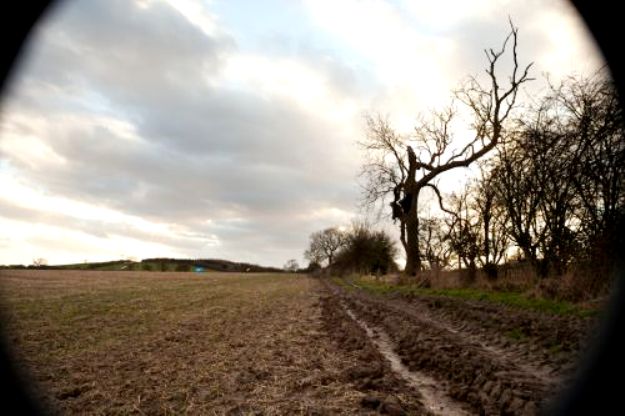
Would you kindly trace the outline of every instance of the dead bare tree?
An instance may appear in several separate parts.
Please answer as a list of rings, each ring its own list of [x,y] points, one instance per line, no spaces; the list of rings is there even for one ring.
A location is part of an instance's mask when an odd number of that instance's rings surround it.
[[[471,127],[474,136],[458,148],[451,132],[451,125],[456,113],[452,106],[442,112],[435,112],[429,120],[422,121],[415,127],[414,135],[407,137],[397,134],[386,119],[379,116],[367,118],[367,138],[361,145],[369,155],[361,173],[366,179],[364,202],[375,203],[383,200],[392,193],[392,218],[399,221],[401,241],[406,253],[406,263],[405,274],[415,276],[421,268],[422,257],[419,245],[419,198],[423,189],[430,187],[438,197],[440,206],[444,210],[440,191],[433,181],[442,174],[453,169],[467,167],[493,149],[499,142],[504,129],[504,124],[515,106],[520,86],[531,79],[528,74],[532,64],[523,67],[518,63],[517,50],[518,29],[510,22],[510,32],[499,50],[485,49],[488,64],[486,71],[488,82],[484,85],[475,77],[471,77],[463,87],[454,93],[456,98],[468,107],[473,116]],[[496,69],[511,42],[512,71],[504,87]]]

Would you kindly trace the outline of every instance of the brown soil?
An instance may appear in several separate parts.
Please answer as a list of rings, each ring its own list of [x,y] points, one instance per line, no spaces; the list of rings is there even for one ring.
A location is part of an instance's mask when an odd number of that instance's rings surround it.
[[[389,408],[393,408],[394,414],[429,414],[421,402],[421,396],[419,392],[412,389],[401,376],[392,370],[391,365],[371,341],[364,330],[348,316],[346,309],[338,302],[336,297],[331,295],[322,296],[323,326],[326,331],[333,339],[335,344],[355,361],[356,365],[349,368],[344,374],[344,381],[354,384],[357,389],[367,394],[360,403],[364,407],[378,410],[384,413],[389,413]]]
[[[23,271],[1,271],[0,278],[1,307],[9,340],[21,368],[28,372],[38,389],[38,398],[55,414],[197,414],[270,415],[383,414],[396,415],[533,414],[568,377],[589,326],[587,319],[554,317],[475,302],[431,297],[393,298],[370,295],[358,290],[347,291],[328,282],[296,275],[204,273]]]
[[[23,271],[2,271],[0,275],[1,303],[6,332],[20,368],[27,372],[37,389],[38,398],[52,414],[142,414],[147,415],[190,414],[267,415],[424,414],[418,395],[405,388],[405,383],[394,374],[357,325],[348,319],[316,281],[305,276],[260,274],[256,275],[171,273]]]

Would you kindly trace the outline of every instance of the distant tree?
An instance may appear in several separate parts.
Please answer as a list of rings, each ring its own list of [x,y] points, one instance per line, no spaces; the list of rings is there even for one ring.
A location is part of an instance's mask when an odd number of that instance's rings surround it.
[[[142,262],[141,265],[141,269],[147,271],[154,271],[155,267],[154,268],[154,264],[146,262]]]
[[[32,265],[35,267],[39,267],[46,266],[48,265],[48,261],[44,258],[42,258],[40,257],[33,260]]]
[[[471,281],[476,275],[478,264],[492,278],[496,277],[497,270],[496,265],[502,261],[509,246],[509,238],[507,232],[507,216],[504,208],[498,205],[492,179],[486,167],[482,167],[482,177],[467,185],[462,191],[453,193],[448,197],[447,214],[446,223],[449,243],[457,258],[459,268],[466,267],[468,271],[468,277]]]
[[[304,252],[304,257],[311,262],[321,264],[326,260],[329,266],[331,266],[333,262],[335,254],[345,244],[345,233],[334,227],[321,231],[315,232],[310,235],[310,239],[309,248]]]
[[[482,165],[481,174],[481,178],[477,180],[473,188],[474,199],[473,206],[476,214],[479,219],[479,229],[478,238],[479,252],[478,261],[489,277],[495,278],[497,274],[497,270],[496,265],[500,263],[504,258],[510,243],[506,228],[508,221],[505,209],[498,203],[495,190],[492,185],[493,179],[490,175],[486,167]]]
[[[290,259],[285,263],[284,267],[283,267],[285,271],[290,272],[296,272],[299,270],[299,266],[298,262],[294,259]]]

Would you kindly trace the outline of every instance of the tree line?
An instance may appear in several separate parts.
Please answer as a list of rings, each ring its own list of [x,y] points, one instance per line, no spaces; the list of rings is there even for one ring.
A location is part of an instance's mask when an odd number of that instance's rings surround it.
[[[450,196],[445,218],[430,219],[440,238],[435,244],[447,247],[447,256],[441,248],[427,261],[447,263],[451,252],[469,271],[479,266],[494,274],[496,266],[516,251],[516,257],[529,263],[538,277],[560,276],[574,269],[591,268],[597,277],[604,280],[617,259],[617,249],[622,243],[621,229],[625,215],[625,140],[622,114],[615,87],[606,74],[601,71],[589,77],[568,77],[557,85],[550,84],[547,93],[526,107],[515,119],[490,158],[480,165],[480,175],[462,191]]]
[[[364,205],[380,207],[397,224],[406,260],[405,275],[416,276],[424,269],[464,268],[471,280],[479,269],[496,279],[499,266],[515,260],[526,262],[538,277],[560,276],[573,270],[591,270],[599,285],[605,283],[623,242],[621,232],[625,217],[625,142],[622,113],[615,88],[605,68],[590,76],[571,76],[556,84],[548,80],[545,92],[522,104],[518,98],[522,86],[534,79],[529,76],[533,64],[521,64],[518,55],[518,30],[510,21],[510,31],[500,48],[484,50],[487,60],[484,79],[471,77],[455,91],[451,106],[418,120],[411,134],[399,134],[385,117],[374,115],[367,116],[366,138],[360,143],[367,156],[360,173],[364,181]],[[313,263],[322,258],[331,265],[347,255],[348,241],[335,228],[312,234],[306,257]],[[443,195],[436,182],[443,174],[470,166],[477,168],[478,174],[460,191]],[[441,215],[424,215],[421,199],[428,191],[437,200]],[[463,116],[468,119],[470,138],[464,141],[454,136],[454,126]],[[508,59],[506,76],[502,76],[501,64]]]

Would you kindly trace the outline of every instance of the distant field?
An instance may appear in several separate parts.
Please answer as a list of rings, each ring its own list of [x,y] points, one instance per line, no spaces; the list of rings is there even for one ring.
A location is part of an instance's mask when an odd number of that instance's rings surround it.
[[[22,367],[27,369],[42,389],[40,398],[60,413],[117,414],[225,414],[245,414],[259,408],[274,414],[304,413],[322,406],[330,411],[358,407],[359,392],[339,381],[341,372],[352,362],[321,335],[320,308],[316,306],[315,281],[299,275],[243,274],[210,273],[206,274],[178,273],[2,270],[0,274],[2,316],[7,319],[6,328]],[[316,376],[324,378],[324,384],[314,382]]]

